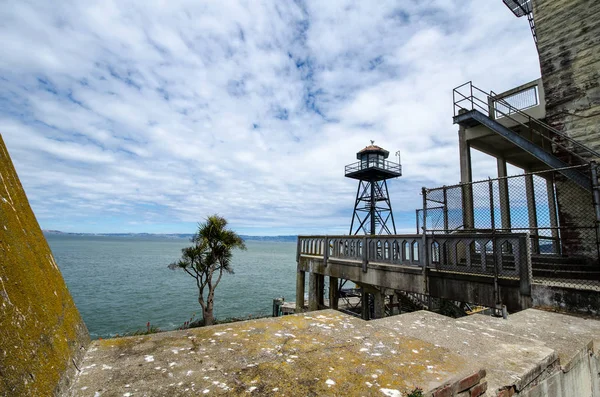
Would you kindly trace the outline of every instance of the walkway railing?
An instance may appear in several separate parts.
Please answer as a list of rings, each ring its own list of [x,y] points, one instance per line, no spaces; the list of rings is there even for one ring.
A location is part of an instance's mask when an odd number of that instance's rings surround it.
[[[343,265],[344,261],[362,262],[363,271],[367,273],[370,264],[397,266],[413,266],[421,268],[425,265],[432,270],[504,278],[520,279],[524,278],[530,279],[531,271],[530,255],[528,251],[527,234],[521,233],[462,233],[453,235],[447,234],[413,235],[364,236],[299,236],[298,243],[297,259],[313,257],[323,259],[326,263],[333,262]]]
[[[507,233],[491,233],[465,234],[452,234],[428,235],[429,266],[440,271],[482,275],[516,279],[531,279],[531,269],[530,256],[528,249],[527,234]]]

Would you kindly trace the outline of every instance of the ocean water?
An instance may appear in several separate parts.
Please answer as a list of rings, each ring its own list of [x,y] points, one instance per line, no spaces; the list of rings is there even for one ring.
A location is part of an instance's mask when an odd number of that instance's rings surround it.
[[[48,235],[47,239],[70,292],[87,326],[92,338],[107,337],[146,328],[147,321],[163,330],[176,329],[195,315],[195,319],[201,318],[201,309],[197,301],[198,292],[193,278],[183,272],[168,269],[167,265],[180,257],[181,249],[191,243],[186,239],[179,239],[151,237],[124,237]],[[273,298],[284,296],[288,300],[294,300],[296,267],[295,257],[296,243],[287,242],[246,241],[247,251],[234,251],[233,266],[235,274],[225,274],[216,290],[215,303],[215,315],[217,319],[271,314]]]

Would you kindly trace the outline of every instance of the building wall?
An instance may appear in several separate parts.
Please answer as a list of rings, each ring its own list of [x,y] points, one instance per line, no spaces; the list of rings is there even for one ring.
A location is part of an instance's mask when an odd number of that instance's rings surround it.
[[[534,0],[534,16],[542,77],[546,99],[546,116],[549,123],[578,141],[600,152],[600,2],[596,0]]]
[[[538,47],[541,71],[546,103],[546,122],[574,139],[595,150],[600,152],[600,0],[534,0],[534,18],[538,41]],[[579,195],[590,194],[578,188],[573,182],[560,177],[556,184],[559,218],[561,226],[589,226],[595,218],[593,207],[584,204]],[[590,256],[597,256],[595,233],[575,231],[564,237],[566,253]],[[590,155],[585,154],[587,160],[595,160]],[[564,153],[555,153],[560,158]]]
[[[76,365],[89,341],[87,329],[76,308],[30,206],[3,141],[0,135],[0,396],[45,396],[60,395],[69,385],[71,377],[76,371]]]
[[[562,248],[562,254],[573,256],[584,256],[591,263],[598,260],[598,247],[596,239],[595,220],[595,214],[592,193],[584,189],[565,177],[557,173],[555,179],[555,183],[557,207],[559,226],[562,227],[560,236]]]

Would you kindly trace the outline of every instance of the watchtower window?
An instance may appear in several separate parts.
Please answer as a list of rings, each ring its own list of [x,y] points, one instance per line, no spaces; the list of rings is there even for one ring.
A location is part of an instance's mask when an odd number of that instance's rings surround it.
[[[383,155],[379,154],[368,154],[368,163],[369,161],[368,167],[383,167],[383,162],[384,158]]]

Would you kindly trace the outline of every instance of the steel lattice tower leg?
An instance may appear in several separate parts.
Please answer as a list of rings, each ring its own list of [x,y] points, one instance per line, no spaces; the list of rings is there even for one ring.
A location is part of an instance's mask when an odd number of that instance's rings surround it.
[[[386,180],[379,181],[365,180],[360,180],[357,190],[353,215],[350,230],[350,235],[357,235],[362,231],[365,235],[388,234],[396,234],[395,223]]]

